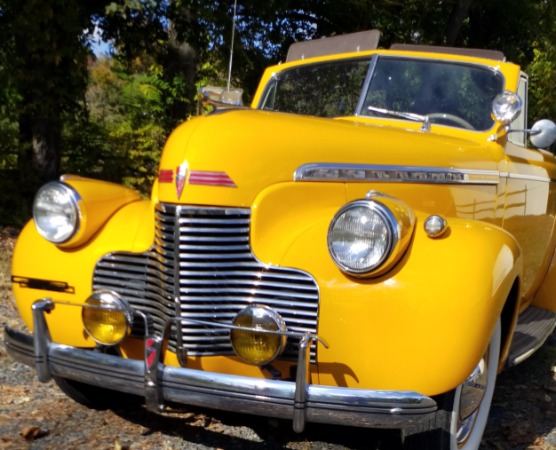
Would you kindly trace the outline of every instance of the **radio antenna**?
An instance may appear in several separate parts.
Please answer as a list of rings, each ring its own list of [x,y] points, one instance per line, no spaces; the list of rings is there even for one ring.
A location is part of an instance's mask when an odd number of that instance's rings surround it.
[[[230,89],[232,69],[233,55],[234,42],[235,34],[236,22],[237,0],[234,0],[233,15],[232,31],[231,40],[230,52],[228,72],[227,87],[228,92]]]

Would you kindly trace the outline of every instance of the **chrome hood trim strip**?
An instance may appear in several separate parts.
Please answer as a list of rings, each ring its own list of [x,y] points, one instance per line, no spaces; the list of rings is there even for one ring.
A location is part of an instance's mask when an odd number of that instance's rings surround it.
[[[487,170],[458,169],[418,166],[370,165],[331,163],[311,163],[300,166],[294,173],[294,181],[352,182],[413,183],[444,184],[466,184],[495,185],[500,182],[500,172]]]

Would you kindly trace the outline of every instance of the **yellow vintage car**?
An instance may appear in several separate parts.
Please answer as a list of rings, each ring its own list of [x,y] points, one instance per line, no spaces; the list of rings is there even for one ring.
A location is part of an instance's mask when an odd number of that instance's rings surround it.
[[[167,404],[191,405],[289,419],[298,433],[310,422],[397,429],[405,449],[477,449],[486,424],[497,373],[531,356],[553,332],[556,321],[556,187],[556,159],[549,150],[556,138],[556,124],[544,119],[527,128],[527,75],[497,51],[399,45],[378,50],[378,33],[373,31],[294,44],[285,63],[266,69],[251,107],[219,106],[211,114],[188,121],[173,131],[166,144],[150,200],[122,186],[69,175],[43,186],[36,195],[33,216],[18,239],[13,258],[12,282],[18,309],[32,335],[5,328],[5,343],[12,357],[36,368],[40,381],[52,379],[74,400],[93,407],[137,400],[160,412]]]

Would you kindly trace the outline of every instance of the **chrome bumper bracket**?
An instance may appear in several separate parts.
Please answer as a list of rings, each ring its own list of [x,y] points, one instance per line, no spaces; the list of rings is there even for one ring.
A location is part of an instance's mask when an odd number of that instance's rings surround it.
[[[48,351],[51,341],[50,335],[46,321],[45,313],[48,313],[54,309],[54,302],[49,298],[45,298],[36,302],[32,306],[32,312],[34,323],[34,332],[33,337],[34,347],[35,363],[38,379],[42,382],[48,382],[52,377],[48,364]]]

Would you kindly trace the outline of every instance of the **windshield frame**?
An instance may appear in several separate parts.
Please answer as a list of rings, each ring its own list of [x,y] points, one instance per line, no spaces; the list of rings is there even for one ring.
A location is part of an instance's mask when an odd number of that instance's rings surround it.
[[[368,73],[361,91],[355,115],[364,118],[397,120],[408,121],[414,121],[417,119],[408,116],[420,115],[414,111],[394,111],[397,113],[392,116],[385,115],[383,117],[367,114],[367,110],[365,106],[367,96],[373,77],[375,74],[379,60],[385,59],[396,60],[401,60],[405,59],[417,62],[425,61],[437,64],[442,64],[454,66],[474,67],[490,73],[499,79],[500,83],[499,93],[503,92],[506,86],[506,78],[503,73],[498,67],[475,62],[456,60],[437,57],[409,55],[397,53],[393,54],[386,54],[374,54],[371,59]],[[479,128],[467,129],[471,131],[482,133],[489,131],[496,125],[496,120],[492,118],[492,122],[488,128],[481,129]],[[445,123],[431,122],[431,124],[460,129],[466,129],[468,128]],[[423,117],[427,118],[429,114],[424,114]],[[402,117],[404,115],[409,117]]]
[[[356,106],[353,111],[346,114],[323,116],[328,118],[341,119],[352,117],[367,121],[400,121],[404,123],[415,120],[406,118],[386,115],[383,117],[367,114],[364,109],[365,99],[378,62],[382,59],[403,59],[451,65],[458,65],[466,67],[474,67],[491,73],[499,79],[501,91],[506,89],[507,79],[498,61],[485,60],[484,64],[480,59],[468,60],[461,59],[458,55],[432,54],[425,55],[398,51],[395,52],[380,50],[372,53],[344,55],[317,60],[313,62],[289,63],[285,67],[275,66],[269,75],[265,84],[258,97],[255,108],[261,110],[303,115],[311,117],[324,117],[313,114],[288,111],[265,107],[270,97],[274,95],[277,81],[292,70],[299,70],[306,66],[316,67],[322,64],[356,62],[362,62],[368,64],[366,75],[360,89]],[[431,122],[432,125],[482,133],[489,131],[497,124],[494,120],[487,129],[470,129],[445,122]],[[410,111],[399,111],[403,113]],[[502,65],[507,64],[502,61]]]

